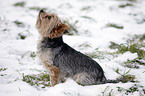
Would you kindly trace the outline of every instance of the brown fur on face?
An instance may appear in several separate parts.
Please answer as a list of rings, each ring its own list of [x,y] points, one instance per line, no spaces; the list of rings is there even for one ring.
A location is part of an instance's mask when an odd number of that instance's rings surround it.
[[[41,12],[41,10],[38,16],[36,24],[36,28],[37,28],[39,32],[42,37],[48,37],[52,39],[55,38],[59,37],[63,34],[65,30],[69,29],[69,28],[65,23],[64,25],[55,13],[48,14],[44,11]]]

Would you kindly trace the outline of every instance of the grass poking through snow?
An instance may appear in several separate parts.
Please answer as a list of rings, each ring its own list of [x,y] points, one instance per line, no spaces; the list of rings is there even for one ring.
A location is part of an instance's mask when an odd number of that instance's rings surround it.
[[[119,29],[123,29],[124,27],[121,25],[116,24],[112,23],[110,23],[105,26],[107,27],[111,27]]]
[[[30,84],[30,85],[35,87],[39,89],[40,88],[44,88],[50,86],[50,78],[48,74],[49,73],[42,73],[38,74],[26,75],[23,74],[23,79],[22,80],[27,83]]]
[[[13,5],[13,6],[18,7],[19,6],[20,7],[24,7],[26,3],[23,1],[22,2],[18,2],[14,4]]]
[[[124,63],[125,66],[131,68],[137,68],[138,70],[140,64],[141,65],[145,65],[145,48],[144,50],[145,46],[145,42],[144,44],[145,40],[145,34],[141,34],[143,35],[136,35],[133,37],[131,38],[133,39],[128,39],[126,43],[118,44],[114,42],[110,42],[111,44],[109,47],[112,49],[116,49],[117,51],[112,54],[122,54],[128,51],[132,53],[137,53],[138,57],[132,60],[128,60],[125,62]]]
[[[63,20],[63,23],[65,23],[70,27],[69,31],[70,32],[66,34],[71,35],[78,35],[78,31],[76,25],[78,22],[78,20],[74,21],[76,22],[71,22],[70,24],[70,20]]]
[[[145,94],[145,90],[143,86],[136,84],[134,84],[134,85],[127,89],[121,87],[117,87],[117,88],[119,92],[123,92],[127,95],[131,94],[135,92],[139,92],[140,96],[144,96]]]
[[[131,71],[129,69],[126,73],[125,71],[122,75],[119,71],[120,71],[118,67],[115,71],[117,73],[121,76],[117,78],[117,80],[123,83],[132,82],[139,82],[135,80],[135,78],[136,80],[135,75],[127,74]]]

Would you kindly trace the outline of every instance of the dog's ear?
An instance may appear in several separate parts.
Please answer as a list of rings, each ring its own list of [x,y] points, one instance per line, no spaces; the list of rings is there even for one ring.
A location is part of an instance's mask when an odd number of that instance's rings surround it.
[[[49,35],[49,38],[54,39],[52,38],[56,38],[62,36],[62,35],[64,32],[64,31],[69,29],[69,26],[65,24],[61,24],[59,25],[52,29],[52,30]]]

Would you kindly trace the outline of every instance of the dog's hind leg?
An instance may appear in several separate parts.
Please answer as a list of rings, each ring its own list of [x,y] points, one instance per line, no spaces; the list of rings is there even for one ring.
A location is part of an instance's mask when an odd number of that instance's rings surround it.
[[[95,84],[95,79],[93,77],[86,73],[79,73],[75,75],[73,79],[79,84],[84,86],[91,85]]]

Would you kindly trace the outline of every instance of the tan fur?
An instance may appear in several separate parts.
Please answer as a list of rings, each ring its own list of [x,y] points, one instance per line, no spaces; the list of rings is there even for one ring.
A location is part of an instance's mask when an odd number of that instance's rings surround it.
[[[43,37],[40,41],[39,39],[39,42],[37,46],[38,47],[37,54],[38,56],[45,65],[47,68],[47,66],[51,66],[53,64],[53,60],[54,56],[52,51],[53,50],[49,49],[44,50],[46,49],[43,50],[39,47],[41,47],[41,42],[43,41]]]
[[[60,25],[52,29],[52,30],[49,35],[49,38],[56,38],[62,36],[62,35],[66,29],[70,29],[69,28],[68,26],[64,24],[60,24]]]
[[[38,16],[36,24],[36,28],[37,28],[41,38],[40,38],[37,48],[38,46],[38,52],[37,50],[38,56],[41,60],[44,65],[48,71],[50,76],[51,86],[57,85],[58,81],[62,81],[61,78],[62,80],[59,70],[59,68],[55,66],[53,66],[53,63],[54,55],[51,49],[45,48],[47,49],[41,49],[42,44],[42,40],[43,41],[45,37],[48,37],[52,39],[55,38],[62,36],[62,34],[63,34],[65,30],[69,29],[69,28],[65,23],[64,25],[55,13],[48,14],[45,11],[41,12],[40,12]],[[49,21],[48,16],[51,16],[51,18]]]
[[[63,34],[65,30],[69,29],[69,25],[68,27],[67,25],[62,23],[61,21],[55,13],[48,14],[44,11],[45,12],[39,13],[38,19],[37,17],[36,28],[37,28],[39,32],[42,37],[48,37],[52,39],[55,38],[59,37]],[[49,21],[48,16],[51,16],[51,18]]]
[[[82,86],[84,82],[84,84],[89,82],[93,83],[91,82],[95,83],[94,79],[91,77],[90,76],[88,73],[79,73],[75,75],[74,75],[73,79],[79,84],[82,84]]]
[[[53,86],[57,84],[58,83],[59,73],[59,68],[55,66],[50,66],[49,68],[48,66],[50,76],[51,86]]]
[[[53,65],[53,61],[54,55],[52,54],[52,50],[50,49],[44,50],[46,49],[42,50],[40,47],[41,44],[40,44],[43,39],[39,41],[41,42],[38,43],[38,51],[37,52],[38,56],[41,60],[45,67],[49,73],[51,86],[52,86],[56,85],[58,81],[59,70],[60,69],[54,66]]]
[[[38,55],[44,65],[48,71],[49,73],[51,84],[51,86],[53,86],[60,82],[63,82],[67,77],[74,79],[78,84],[86,86],[89,85],[99,84],[108,82],[106,79],[106,78],[102,69],[100,65],[89,57],[75,50],[65,43],[63,41],[62,35],[66,30],[67,32],[69,28],[67,25],[62,23],[55,13],[47,14],[45,11],[41,10],[40,10],[38,18],[37,17],[36,27],[38,30],[40,34],[40,38],[37,48],[38,46]]]

